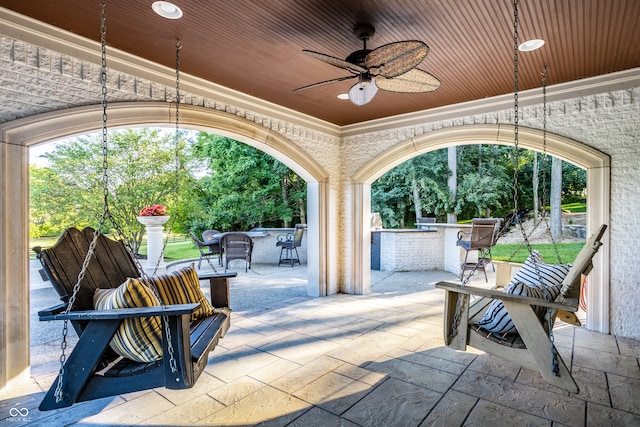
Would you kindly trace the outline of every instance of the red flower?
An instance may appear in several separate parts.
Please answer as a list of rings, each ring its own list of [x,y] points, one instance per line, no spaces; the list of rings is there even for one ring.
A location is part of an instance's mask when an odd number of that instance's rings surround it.
[[[141,209],[138,215],[139,216],[166,216],[168,213],[168,208],[165,206],[156,204],[151,206],[147,206]]]

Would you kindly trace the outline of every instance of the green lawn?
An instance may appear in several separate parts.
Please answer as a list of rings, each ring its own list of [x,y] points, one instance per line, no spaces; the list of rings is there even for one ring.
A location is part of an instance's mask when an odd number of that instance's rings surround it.
[[[518,244],[498,244],[492,248],[493,259],[495,260],[516,262],[520,263],[524,262],[528,255],[526,246]],[[584,242],[577,242],[573,243],[560,243],[556,244],[560,258],[562,263],[569,263],[574,261],[577,255],[584,245]],[[533,249],[539,250],[546,263],[559,263],[559,262],[552,243],[548,244],[535,244],[531,245]],[[513,255],[517,248],[517,253]]]
[[[199,252],[194,243],[190,240],[181,240],[181,237],[176,237],[174,241],[167,243],[164,254],[164,259],[169,262],[177,260],[193,258],[199,258]],[[142,244],[140,251],[141,254],[146,254],[146,244]]]
[[[578,203],[574,203],[564,204],[560,206],[563,211],[567,211],[573,213],[585,213],[586,211],[586,203],[582,203],[576,202]]]

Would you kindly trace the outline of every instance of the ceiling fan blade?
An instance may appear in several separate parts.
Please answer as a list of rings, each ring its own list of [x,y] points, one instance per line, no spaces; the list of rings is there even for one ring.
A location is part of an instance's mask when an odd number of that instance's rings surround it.
[[[355,74],[365,73],[368,71],[365,68],[342,59],[321,53],[313,51],[307,50],[303,50],[304,53],[322,61],[329,64],[339,68],[345,69]]]
[[[386,91],[402,93],[417,93],[434,91],[439,88],[441,84],[440,80],[431,74],[422,70],[417,69],[413,69],[394,78],[386,78],[379,75],[376,79],[376,83],[379,88]]]
[[[429,52],[429,48],[424,42],[415,40],[390,43],[379,47],[370,52],[365,59],[365,66],[370,69],[370,73],[382,76],[386,78],[392,78],[403,74],[419,65]]]
[[[378,91],[378,87],[376,85],[375,78],[374,76],[369,83],[363,86],[362,81],[360,81],[351,87],[348,93],[350,101],[356,105],[360,106],[366,104],[371,101]]]
[[[299,88],[293,89],[293,92],[296,92],[304,90],[321,86],[333,83],[351,79],[359,77],[356,75],[350,75],[352,76],[348,76],[336,78],[329,80],[316,83],[305,86]]]

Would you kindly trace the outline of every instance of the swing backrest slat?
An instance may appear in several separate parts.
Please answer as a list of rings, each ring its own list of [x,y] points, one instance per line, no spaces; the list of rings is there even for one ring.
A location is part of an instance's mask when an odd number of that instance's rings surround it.
[[[141,277],[132,257],[127,250],[123,242],[113,240],[101,234],[98,239],[94,254],[89,263],[84,278],[80,284],[73,310],[93,310],[93,295],[96,288],[104,289],[117,287],[130,277]],[[60,296],[63,302],[67,302],[72,294],[93,236],[94,231],[91,227],[80,230],[69,227],[52,247],[45,249],[35,249],[45,271],[51,280],[53,286]]]

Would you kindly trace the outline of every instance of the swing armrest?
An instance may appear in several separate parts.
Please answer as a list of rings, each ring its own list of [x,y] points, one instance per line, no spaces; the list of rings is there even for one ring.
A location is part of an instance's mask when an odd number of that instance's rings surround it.
[[[543,307],[574,312],[578,311],[578,304],[577,300],[567,299],[563,302],[549,302],[543,299],[535,298],[507,293],[500,290],[482,288],[471,286],[463,286],[458,283],[452,282],[442,281],[435,284],[435,286],[446,291],[451,292],[507,301]]]
[[[66,310],[67,304],[65,303],[61,303],[56,305],[39,311],[38,314],[40,317],[45,316],[49,316],[56,315],[62,313]]]
[[[198,276],[199,280],[209,280],[213,278],[230,278],[237,277],[237,272],[226,272],[224,273],[198,273]]]
[[[216,308],[230,307],[229,279],[237,276],[237,272],[230,272],[226,273],[199,273],[198,276],[199,280],[209,280],[210,286],[211,304]]]
[[[64,320],[82,321],[97,320],[106,320],[161,316],[173,317],[192,313],[200,306],[199,302],[186,304],[168,305],[163,307],[159,306],[102,310],[73,311],[67,314],[62,313],[54,314],[47,309],[39,312],[39,321]]]

